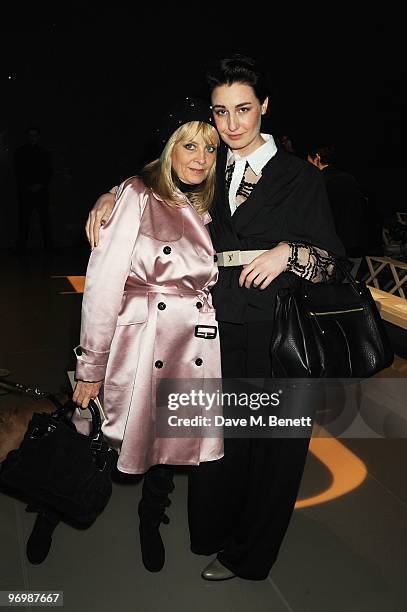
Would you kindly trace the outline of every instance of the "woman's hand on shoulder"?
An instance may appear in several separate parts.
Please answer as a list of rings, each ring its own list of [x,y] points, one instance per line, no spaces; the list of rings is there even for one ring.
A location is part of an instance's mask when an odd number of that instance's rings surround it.
[[[267,288],[270,284],[278,275],[286,270],[287,265],[290,254],[290,246],[285,243],[280,243],[279,245],[257,257],[249,264],[243,266],[243,269],[239,278],[239,286],[249,288],[252,286],[263,290]]]
[[[73,395],[73,401],[80,407],[84,409],[88,407],[89,401],[96,398],[103,384],[103,381],[93,382],[77,381]]]
[[[115,195],[112,193],[105,193],[98,198],[94,206],[90,212],[86,224],[86,234],[92,250],[98,245],[100,227],[104,225],[108,220],[113,210],[115,203]]]

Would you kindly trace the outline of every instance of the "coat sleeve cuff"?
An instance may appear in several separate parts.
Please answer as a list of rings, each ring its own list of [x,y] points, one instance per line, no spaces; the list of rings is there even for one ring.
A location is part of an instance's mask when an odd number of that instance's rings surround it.
[[[75,379],[91,382],[95,382],[103,380],[105,376],[109,352],[98,352],[87,349],[81,346],[77,346],[74,350],[77,359],[77,363],[75,375]]]

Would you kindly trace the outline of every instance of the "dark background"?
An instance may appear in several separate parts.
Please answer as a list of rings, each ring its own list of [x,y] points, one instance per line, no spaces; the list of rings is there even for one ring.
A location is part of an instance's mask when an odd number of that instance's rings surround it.
[[[335,142],[338,153],[338,166],[353,173],[376,201],[384,217],[396,210],[407,210],[403,176],[406,163],[405,130],[402,122],[406,103],[406,71],[404,67],[404,35],[401,14],[378,15],[371,13],[356,17],[342,4],[328,3],[322,12],[313,9],[273,16],[273,5],[232,5],[221,15],[222,5],[175,5],[165,8],[153,4],[149,9],[133,9],[117,6],[56,9],[41,13],[36,6],[28,14],[26,8],[2,21],[0,47],[1,110],[0,114],[1,210],[3,221],[0,236],[2,246],[11,246],[15,232],[15,192],[12,164],[13,150],[23,142],[25,129],[32,124],[40,128],[42,144],[52,151],[55,173],[52,189],[52,220],[60,245],[69,245],[83,240],[82,228],[89,209],[99,194],[135,172],[140,164],[151,158],[151,136],[161,115],[174,97],[187,94],[205,95],[204,71],[213,58],[238,52],[256,56],[266,67],[271,89],[269,129],[273,134],[286,133],[293,138],[300,155],[310,143]]]

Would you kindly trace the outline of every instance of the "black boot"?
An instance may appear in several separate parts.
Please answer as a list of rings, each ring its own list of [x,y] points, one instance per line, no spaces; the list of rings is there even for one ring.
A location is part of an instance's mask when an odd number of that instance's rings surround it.
[[[52,535],[59,521],[56,515],[47,511],[42,510],[38,512],[33,529],[26,544],[26,554],[30,563],[35,564],[41,564],[46,558],[50,549],[52,541]],[[32,511],[29,506],[26,511]]]
[[[161,570],[164,565],[165,559],[165,550],[159,529],[161,522],[165,524],[169,524],[169,519],[165,512],[166,507],[170,505],[170,501],[167,495],[174,490],[173,477],[173,470],[172,466],[154,466],[149,470],[144,478],[142,492],[142,498],[139,504],[138,509],[140,520],[140,540],[143,564],[148,571],[157,572]]]

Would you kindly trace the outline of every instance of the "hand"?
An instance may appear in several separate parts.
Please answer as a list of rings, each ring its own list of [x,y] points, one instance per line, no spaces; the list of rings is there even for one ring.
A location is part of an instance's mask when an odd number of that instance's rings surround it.
[[[290,246],[285,243],[281,243],[272,249],[255,258],[250,264],[244,265],[239,280],[239,286],[249,288],[253,285],[253,287],[258,287],[262,290],[268,287],[275,278],[286,269],[290,253]]]
[[[80,407],[84,409],[88,407],[89,401],[91,399],[95,399],[97,396],[104,381],[93,382],[77,381],[73,395],[73,401]]]
[[[86,224],[86,234],[92,250],[98,245],[99,239],[99,231],[101,226],[108,221],[115,204],[115,195],[111,193],[106,193],[99,197],[89,214]]]

